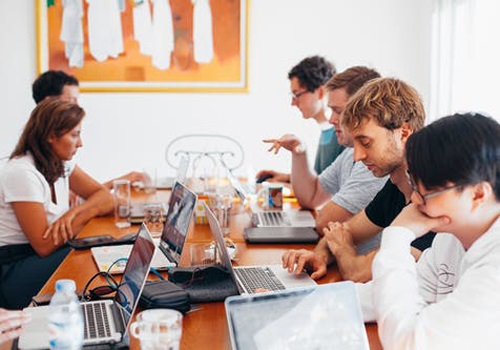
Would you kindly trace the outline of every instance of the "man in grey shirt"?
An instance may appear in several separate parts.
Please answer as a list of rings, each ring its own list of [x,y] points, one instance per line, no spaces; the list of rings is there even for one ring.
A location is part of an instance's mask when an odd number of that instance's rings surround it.
[[[295,196],[302,207],[312,209],[324,205],[317,215],[316,223],[318,232],[322,233],[322,229],[331,221],[336,222],[343,222],[365,208],[385,183],[388,177],[377,178],[360,162],[353,162],[353,142],[349,135],[343,133],[340,127],[341,121],[341,115],[350,97],[369,80],[380,77],[377,71],[369,68],[357,66],[335,75],[327,82],[326,87],[328,94],[328,106],[332,112],[329,122],[334,125],[337,138],[339,143],[348,147],[343,152],[335,161],[318,176],[311,171],[307,159],[307,152],[303,144],[295,135],[287,134],[278,139],[264,140],[273,144],[269,151],[278,152],[282,147],[292,152],[292,166],[291,181]],[[378,246],[379,237],[374,237],[372,241],[368,242],[363,246],[358,247],[358,252],[366,252]]]

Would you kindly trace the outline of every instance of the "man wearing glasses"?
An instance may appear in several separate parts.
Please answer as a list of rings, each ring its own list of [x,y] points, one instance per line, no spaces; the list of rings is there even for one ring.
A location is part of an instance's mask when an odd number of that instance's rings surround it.
[[[350,98],[342,118],[342,131],[350,134],[354,143],[353,160],[363,162],[376,178],[389,175],[390,179],[383,188],[366,208],[345,222],[329,222],[324,229],[325,237],[321,239],[314,251],[303,250],[289,250],[283,256],[283,267],[296,272],[306,269],[312,272],[311,278],[319,279],[326,273],[327,265],[335,260],[343,278],[364,283],[371,279],[371,266],[376,250],[364,255],[358,255],[355,246],[360,244],[377,235],[384,227],[388,227],[401,210],[409,203],[413,190],[412,185],[407,181],[404,148],[408,137],[424,126],[425,112],[419,95],[416,90],[404,82],[393,78],[378,78],[369,82]],[[422,251],[431,245],[435,233],[429,233],[412,242],[412,253],[417,260]]]
[[[333,128],[328,122],[325,101],[326,93],[324,85],[336,72],[334,65],[323,57],[317,56],[312,56],[304,59],[298,64],[292,68],[288,74],[290,85],[291,104],[299,109],[304,119],[312,119],[316,121],[321,129],[321,134],[316,155],[314,168],[317,174],[320,174],[325,168],[329,166],[344,149],[338,142]],[[257,179],[264,179],[269,182],[290,182],[290,174],[281,173],[271,170],[262,170],[255,175]]]

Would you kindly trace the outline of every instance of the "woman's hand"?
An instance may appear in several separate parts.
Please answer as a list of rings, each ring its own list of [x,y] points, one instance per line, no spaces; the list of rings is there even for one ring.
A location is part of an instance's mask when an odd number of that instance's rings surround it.
[[[70,239],[72,239],[75,235],[72,225],[73,225],[73,221],[77,214],[74,209],[71,209],[51,224],[44,233],[42,237],[45,239],[52,237],[55,246],[61,245],[65,243]]]

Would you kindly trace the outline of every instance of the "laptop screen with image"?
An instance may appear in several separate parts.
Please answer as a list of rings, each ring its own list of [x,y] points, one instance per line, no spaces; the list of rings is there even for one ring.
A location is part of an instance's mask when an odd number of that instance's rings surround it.
[[[173,254],[175,259],[179,258],[183,248],[196,202],[197,196],[180,182],[176,182],[173,188],[169,203],[169,206],[160,243],[160,248],[163,250]]]

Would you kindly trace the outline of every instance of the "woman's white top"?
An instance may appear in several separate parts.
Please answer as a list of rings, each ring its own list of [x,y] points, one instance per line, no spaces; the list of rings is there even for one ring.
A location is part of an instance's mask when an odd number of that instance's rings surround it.
[[[28,240],[21,228],[12,207],[12,202],[35,202],[43,204],[49,225],[69,209],[69,177],[73,171],[75,166],[74,162],[65,162],[65,174],[55,182],[54,187],[56,196],[57,204],[52,203],[51,192],[49,184],[44,177],[36,168],[32,155],[29,153],[26,155],[9,160],[0,173],[0,246],[28,243]]]

